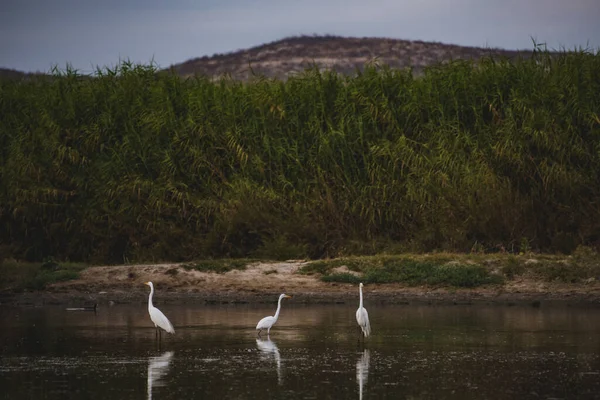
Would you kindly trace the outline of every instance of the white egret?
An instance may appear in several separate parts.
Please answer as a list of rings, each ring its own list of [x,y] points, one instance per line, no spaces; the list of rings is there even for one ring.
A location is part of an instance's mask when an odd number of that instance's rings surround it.
[[[359,285],[359,289],[360,299],[359,307],[356,312],[356,319],[359,326],[365,338],[369,336],[371,332],[371,329],[367,310],[363,306],[363,293],[362,291],[363,285],[362,281]]]
[[[259,321],[255,329],[258,330],[258,334],[259,338],[262,330],[267,329],[268,335],[270,334],[270,330],[275,323],[278,319],[281,307],[282,299],[287,298],[293,297],[285,294],[281,294],[279,297],[277,310],[274,316],[269,316],[265,317]]]
[[[154,292],[154,287],[152,282],[146,282],[144,284],[149,286],[151,290],[149,295],[148,304],[148,311],[151,319],[155,326],[159,341],[160,342],[161,337],[161,333],[160,328],[171,334],[175,333],[173,326],[166,316],[157,308],[153,306],[152,300]]]

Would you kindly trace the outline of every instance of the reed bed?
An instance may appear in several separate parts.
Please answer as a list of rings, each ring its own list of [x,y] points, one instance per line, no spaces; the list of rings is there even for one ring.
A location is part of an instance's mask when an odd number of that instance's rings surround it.
[[[55,71],[54,77],[0,81],[0,258],[40,260],[50,257],[60,260],[111,263],[166,260],[175,261],[223,257],[312,258],[408,251],[539,251],[569,253],[579,245],[598,246],[600,235],[600,52],[576,51],[555,55],[539,52],[527,60],[485,59],[477,63],[458,61],[428,69],[418,78],[409,72],[372,66],[352,77],[312,69],[285,81],[257,78],[248,83],[200,77],[185,79],[149,66],[124,63],[112,69],[98,70],[94,77],[83,77],[72,71]]]

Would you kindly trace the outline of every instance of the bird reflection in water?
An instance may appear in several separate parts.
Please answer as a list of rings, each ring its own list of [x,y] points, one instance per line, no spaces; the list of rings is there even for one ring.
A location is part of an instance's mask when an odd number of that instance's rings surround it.
[[[166,385],[161,380],[168,371],[169,365],[174,354],[173,350],[158,356],[149,358],[148,370],[147,375],[147,396],[148,400],[152,399],[152,391],[153,387],[158,387]]]
[[[368,349],[364,349],[361,356],[357,362],[356,367],[356,375],[357,381],[359,388],[359,399],[362,400],[363,396],[363,389],[367,382],[368,377],[368,373],[370,361],[370,354]]]
[[[264,340],[257,338],[256,340],[257,346],[261,353],[270,357],[272,355],[276,363],[276,367],[278,379],[278,384],[280,385],[282,384],[281,365],[281,359],[279,350],[276,344],[268,338],[269,339]]]

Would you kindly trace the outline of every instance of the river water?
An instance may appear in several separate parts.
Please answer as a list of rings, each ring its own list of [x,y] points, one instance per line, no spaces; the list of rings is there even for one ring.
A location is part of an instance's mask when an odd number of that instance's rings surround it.
[[[164,334],[159,346],[145,304],[99,307],[97,312],[67,311],[65,307],[15,308],[0,305],[0,398],[7,399],[259,399],[600,399],[600,310],[579,308],[452,306],[378,306],[366,304],[371,319],[372,336],[363,342],[359,341],[355,318],[356,305],[295,305],[292,299],[284,304],[279,320],[268,337],[257,338],[254,328],[261,317],[274,314],[275,304],[245,305],[158,305],[177,329],[174,337]]]

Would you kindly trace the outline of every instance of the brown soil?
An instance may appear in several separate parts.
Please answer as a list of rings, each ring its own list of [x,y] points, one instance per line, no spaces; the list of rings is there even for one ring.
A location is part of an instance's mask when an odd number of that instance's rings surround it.
[[[321,282],[318,275],[304,275],[296,273],[304,261],[275,262],[250,264],[245,270],[236,270],[221,274],[186,269],[180,264],[133,265],[92,267],[83,271],[79,279],[49,286],[44,292],[33,292],[9,295],[4,295],[0,302],[22,305],[63,304],[84,304],[131,303],[147,301],[148,288],[142,283],[153,280],[157,291],[155,297],[162,303],[231,303],[272,302],[274,297],[283,292],[294,296],[296,303],[341,303],[358,301],[356,285]],[[596,280],[580,284],[546,283],[523,278],[510,281],[501,286],[491,286],[468,289],[420,287],[410,287],[399,284],[366,285],[364,290],[371,303],[398,304],[402,303],[527,305],[538,306],[554,304],[600,306],[600,283]]]

